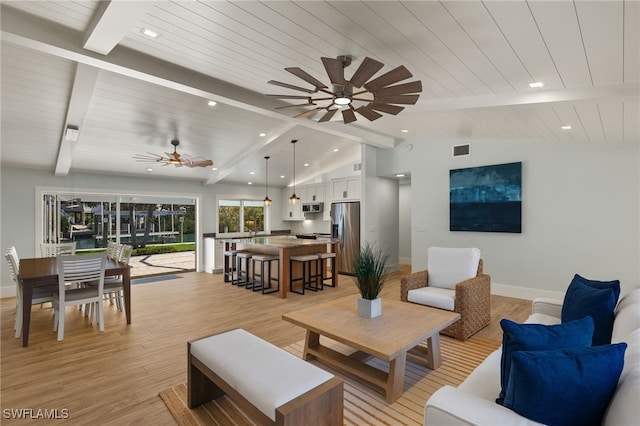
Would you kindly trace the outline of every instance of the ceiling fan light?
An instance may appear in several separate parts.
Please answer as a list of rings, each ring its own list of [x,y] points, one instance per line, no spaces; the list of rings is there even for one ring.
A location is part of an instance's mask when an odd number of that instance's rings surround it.
[[[352,102],[351,98],[343,96],[339,97],[336,97],[333,101],[334,104],[339,105],[348,105]]]

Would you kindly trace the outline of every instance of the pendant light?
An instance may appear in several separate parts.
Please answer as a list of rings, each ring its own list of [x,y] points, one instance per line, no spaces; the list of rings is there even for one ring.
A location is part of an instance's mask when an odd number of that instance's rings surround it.
[[[293,145],[293,193],[291,197],[289,197],[289,203],[293,205],[295,205],[299,203],[300,202],[300,198],[295,194],[295,145],[297,142],[297,140],[292,140],[291,142]]]
[[[269,156],[265,156],[265,177],[266,195],[263,201],[264,205],[265,206],[269,206],[272,204],[272,200],[268,197],[268,161],[270,157]]]

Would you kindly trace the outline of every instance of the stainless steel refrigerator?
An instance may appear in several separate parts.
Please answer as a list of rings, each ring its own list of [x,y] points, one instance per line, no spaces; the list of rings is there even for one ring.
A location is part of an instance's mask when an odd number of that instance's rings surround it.
[[[360,202],[331,203],[331,233],[333,238],[338,240],[338,273],[354,275],[353,262],[360,250]]]

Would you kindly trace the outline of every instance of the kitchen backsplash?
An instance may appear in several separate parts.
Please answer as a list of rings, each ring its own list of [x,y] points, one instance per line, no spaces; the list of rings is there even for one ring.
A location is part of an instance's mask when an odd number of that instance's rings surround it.
[[[291,234],[317,233],[331,233],[331,225],[329,221],[322,220],[322,214],[315,214],[320,217],[317,219],[300,221],[298,222],[291,222]]]

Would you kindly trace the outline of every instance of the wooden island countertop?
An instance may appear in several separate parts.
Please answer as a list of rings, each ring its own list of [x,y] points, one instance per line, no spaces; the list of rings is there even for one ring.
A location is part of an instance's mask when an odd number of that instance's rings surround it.
[[[279,267],[279,294],[280,298],[286,298],[291,275],[289,264],[289,258],[293,255],[299,255],[332,252],[337,253],[338,247],[338,240],[330,238],[317,238],[313,239],[301,238],[297,238],[290,236],[260,236],[248,238],[237,238],[223,239],[225,251],[235,249],[242,249],[258,253],[273,254],[280,256]],[[336,256],[336,263],[332,272],[332,284],[337,286],[337,273],[338,267],[337,262],[338,256]],[[224,267],[225,273],[232,266],[228,264],[228,259],[225,257]]]

